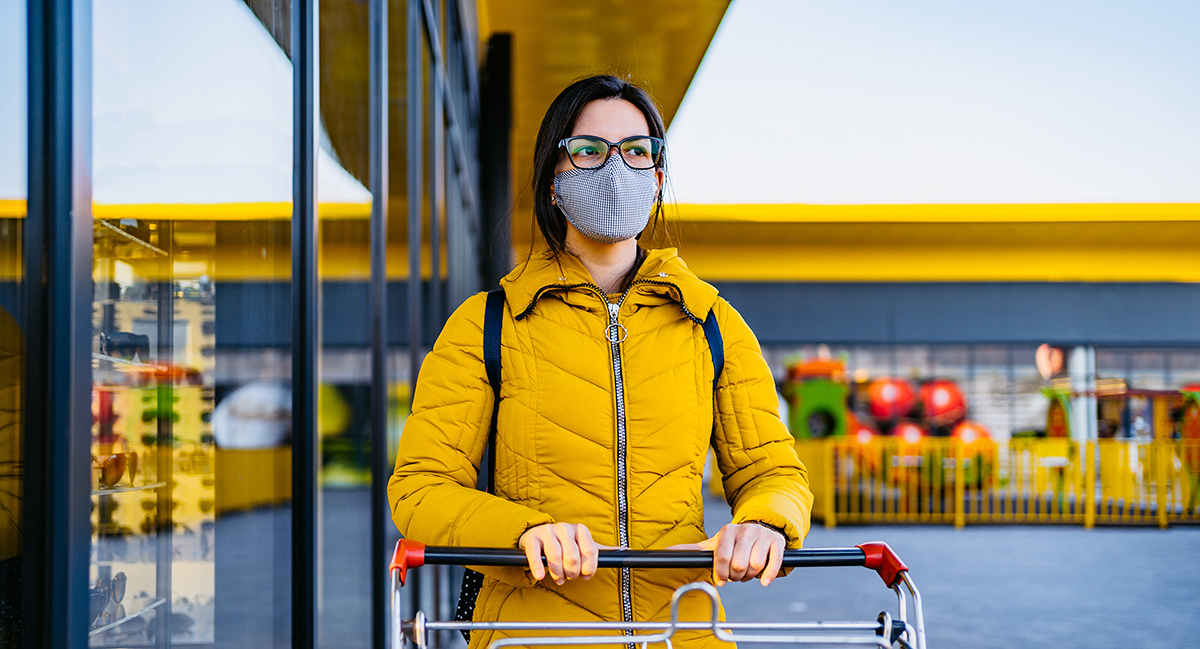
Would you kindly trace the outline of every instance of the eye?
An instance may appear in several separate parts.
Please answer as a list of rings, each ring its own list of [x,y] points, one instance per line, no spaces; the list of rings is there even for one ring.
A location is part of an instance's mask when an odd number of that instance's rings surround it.
[[[628,160],[632,161],[636,160],[639,165],[651,161],[653,154],[651,140],[644,138],[630,139],[622,142],[621,147],[622,155]]]

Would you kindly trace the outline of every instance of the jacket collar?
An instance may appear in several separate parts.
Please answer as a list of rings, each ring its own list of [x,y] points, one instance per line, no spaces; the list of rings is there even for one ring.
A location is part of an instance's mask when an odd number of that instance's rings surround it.
[[[645,259],[638,271],[627,299],[632,301],[659,300],[665,297],[681,304],[693,319],[704,319],[717,300],[718,290],[697,277],[678,255],[675,248],[648,250]],[[543,295],[552,291],[594,292],[596,284],[578,257],[566,252],[555,258],[547,252],[534,253],[526,264],[520,264],[500,282],[513,313],[522,318],[532,312]]]

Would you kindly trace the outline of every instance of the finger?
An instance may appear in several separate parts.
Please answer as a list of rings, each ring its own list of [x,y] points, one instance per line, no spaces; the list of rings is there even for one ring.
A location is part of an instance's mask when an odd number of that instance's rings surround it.
[[[595,574],[598,564],[598,550],[596,545],[591,537],[590,532],[585,525],[576,525],[576,539],[581,557],[582,563],[580,574],[584,580],[590,579]]]
[[[553,580],[560,585],[564,582],[562,561],[563,557],[563,550],[556,536],[552,530],[547,530],[543,543],[544,543],[543,552],[546,558],[547,568],[550,575]]]
[[[754,576],[750,572],[750,555],[754,545],[755,535],[753,530],[746,526],[738,525],[734,536],[735,540],[730,562],[729,577],[730,581],[744,581],[748,578]]]
[[[545,577],[545,569],[542,559],[542,549],[543,545],[541,540],[536,533],[524,537],[527,539],[523,545],[530,571],[535,580],[539,581]]]
[[[769,585],[776,577],[781,569],[785,545],[783,540],[779,538],[774,538],[770,546],[769,561],[761,576],[761,582],[763,586]]]
[[[565,581],[579,577],[581,566],[581,555],[572,525],[559,523],[555,525],[553,529],[555,536],[562,550],[562,563],[563,569],[562,576]]]
[[[733,557],[736,538],[736,533],[727,526],[718,532],[714,549],[714,582],[719,586],[725,585],[730,577],[731,561]]]
[[[707,548],[702,547],[700,543],[691,543],[689,544],[681,544],[668,547],[667,549],[671,550],[699,551]]]
[[[771,539],[756,535],[753,546],[749,555],[749,566],[744,577],[743,581],[747,581],[759,576],[766,567],[769,557],[771,549]]]

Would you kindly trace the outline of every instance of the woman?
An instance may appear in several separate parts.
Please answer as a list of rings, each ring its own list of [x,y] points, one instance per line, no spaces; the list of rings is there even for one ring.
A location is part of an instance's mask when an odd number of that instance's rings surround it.
[[[533,189],[536,218],[548,247],[500,282],[507,301],[502,333],[502,374],[495,471],[495,496],[474,489],[488,436],[493,399],[483,364],[484,293],[469,299],[452,315],[422,368],[389,491],[394,520],[404,536],[427,544],[523,548],[529,559],[528,569],[487,568],[474,616],[476,620],[665,620],[673,590],[686,582],[760,579],[765,586],[778,575],[783,547],[798,548],[807,532],[812,498],[787,430],[779,418],[773,379],[754,336],[739,314],[687,268],[674,249],[644,250],[637,243],[652,215],[660,222],[665,168],[663,122],[651,98],[640,88],[610,75],[577,80],[555,99],[542,122],[536,142]],[[596,570],[597,547],[700,548],[716,550],[713,570]],[[711,442],[735,521],[707,539],[703,523],[702,473]],[[723,338],[725,364],[714,391],[712,354],[700,323],[712,310]],[[708,602],[693,596],[684,605],[689,619],[708,619]],[[690,647],[716,642],[694,632],[674,638]],[[486,646],[492,634],[473,633],[471,648]]]

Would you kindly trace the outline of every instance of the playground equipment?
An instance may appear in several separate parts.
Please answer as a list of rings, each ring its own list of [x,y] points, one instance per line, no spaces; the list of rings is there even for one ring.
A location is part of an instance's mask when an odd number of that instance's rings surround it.
[[[788,425],[794,437],[801,441],[830,437],[839,439],[848,435],[866,438],[879,434],[892,435],[951,436],[956,425],[966,420],[968,402],[965,394],[955,382],[944,378],[936,378],[923,382],[918,388],[909,380],[893,377],[880,377],[873,380],[851,381],[843,360],[825,357],[800,359],[790,364],[781,391],[790,406]]]
[[[954,382],[944,379],[935,379],[922,384],[920,392],[925,418],[935,426],[945,426],[954,424],[964,419],[967,412],[967,401],[960,388]]]
[[[872,381],[868,390],[869,413],[875,418],[880,420],[893,419],[910,416],[916,405],[916,393],[911,383],[902,379],[886,377]]]
[[[819,439],[826,437],[841,437],[847,434],[850,413],[846,406],[849,388],[845,378],[845,367],[843,361],[815,359],[796,363],[788,367],[788,378],[784,385],[783,392],[791,407],[789,411],[789,429],[797,440]]]
[[[799,458],[804,462],[817,497],[813,516],[830,521],[841,515],[833,510],[858,509],[894,517],[901,507],[897,499],[902,491],[906,506],[916,512],[953,511],[948,496],[933,495],[961,487],[986,488],[994,482],[998,448],[985,424],[967,419],[968,400],[957,384],[945,378],[926,381],[918,387],[906,379],[883,377],[851,383],[842,360],[821,358],[800,360],[790,365],[782,391],[791,406],[789,420]],[[721,493],[719,481],[714,479],[713,492]]]

